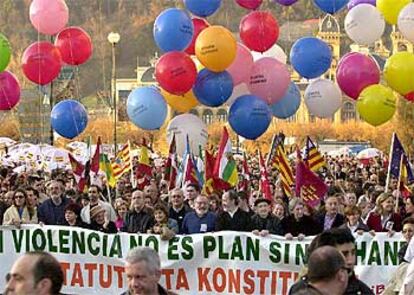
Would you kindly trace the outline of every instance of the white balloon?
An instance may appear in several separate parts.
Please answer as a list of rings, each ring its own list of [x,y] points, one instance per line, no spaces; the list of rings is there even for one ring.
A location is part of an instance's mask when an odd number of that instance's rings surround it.
[[[323,118],[328,118],[332,117],[335,113],[341,106],[342,101],[342,97],[340,89],[337,84],[330,80],[324,79],[319,79],[311,82],[308,86],[305,91],[304,98],[305,103],[310,113],[318,117]]]
[[[384,32],[385,28],[385,23],[384,19],[382,15],[377,8],[369,4],[359,4],[350,10],[346,16],[345,21],[345,30],[350,39],[351,39],[356,43],[360,45],[370,45],[379,39],[380,39]]]
[[[398,17],[398,28],[403,36],[408,40],[413,43],[414,43],[414,3],[410,3],[404,7],[400,12],[399,16]]]
[[[200,144],[203,149],[207,142],[208,137],[208,133],[207,128],[203,121],[196,116],[195,115],[186,113],[187,114],[182,114],[175,117],[170,121],[167,130],[167,141],[171,142],[174,133],[175,135],[177,151],[178,156],[182,156],[186,148],[186,137],[188,134],[190,145],[191,151],[196,154],[198,153]]]
[[[256,61],[261,58],[266,57],[276,58],[276,59],[284,64],[286,64],[287,60],[287,56],[283,49],[277,44],[275,44],[269,49],[265,52],[263,53],[252,51],[251,51],[254,61]]]
[[[233,92],[229,99],[225,103],[229,106],[231,106],[237,98],[243,95],[247,95],[251,94],[246,83],[242,83],[234,87]]]

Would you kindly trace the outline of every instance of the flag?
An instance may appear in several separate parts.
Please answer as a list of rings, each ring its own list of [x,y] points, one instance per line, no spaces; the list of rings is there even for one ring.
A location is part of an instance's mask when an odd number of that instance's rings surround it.
[[[400,164],[401,169],[399,185],[399,188],[401,192],[401,194],[405,199],[410,197],[412,195],[412,191],[411,190],[408,186],[410,170],[411,172],[411,178],[412,176],[412,172],[409,165],[407,156],[403,155],[401,159],[401,166]]]
[[[306,142],[305,155],[305,160],[304,160],[309,169],[315,172],[319,170],[320,168],[325,167],[327,166],[324,158],[318,150],[316,146],[312,141],[308,135]]]
[[[207,150],[205,150],[204,168],[204,181],[205,179],[203,190],[207,195],[213,194],[215,186],[214,177],[214,171],[215,159],[214,155]]]
[[[181,187],[185,187],[187,185],[191,183],[197,184],[201,187],[203,187],[201,182],[200,181],[199,174],[197,170],[193,156],[191,152],[190,147],[188,135],[187,134],[186,141],[186,149],[183,157],[183,161],[182,182]]]
[[[266,162],[266,166],[269,167],[276,167],[278,166],[277,159],[277,147],[284,144],[285,135],[284,134],[280,132],[279,134],[273,136],[270,150],[267,156]]]
[[[131,166],[130,147],[129,142],[127,142],[118,153],[116,157],[113,161],[111,165],[113,170],[114,176],[117,180],[125,173],[131,171]]]
[[[140,190],[144,189],[146,185],[148,185],[149,184],[152,177],[152,168],[150,163],[149,152],[145,139],[144,139],[140,149],[140,154],[138,160],[138,164],[136,170],[137,185]]]
[[[83,193],[85,189],[87,184],[87,180],[85,176],[85,165],[84,165],[78,161],[69,153],[70,154],[68,154],[72,169],[74,177],[78,187],[78,191]]]
[[[266,199],[272,201],[272,194],[270,188],[270,183],[268,177],[268,175],[264,160],[260,151],[261,150],[258,151],[259,155],[259,159],[260,179],[260,187],[261,191]]]
[[[304,162],[301,157],[299,148],[297,152],[296,179],[296,196],[301,197],[304,202],[305,203],[312,207],[314,207],[318,205],[323,197],[327,192],[328,188],[324,181],[312,171],[310,169]]]
[[[284,145],[280,144],[277,147],[276,155],[278,165],[277,168],[279,171],[280,179],[282,184],[282,188],[286,196],[291,197],[292,195],[291,187],[294,183],[294,178],[291,166],[287,157],[283,146]]]
[[[242,174],[243,178],[244,179],[240,182],[239,183],[239,187],[238,185],[239,190],[244,191],[248,191],[249,187],[250,177],[250,173],[248,165],[247,158],[245,153],[243,153]]]
[[[238,181],[238,177],[237,166],[235,161],[233,157],[232,150],[231,141],[227,129],[223,126],[223,132],[219,146],[218,154],[215,162],[214,171],[214,175],[218,182],[219,187],[224,190],[228,189],[237,185]]]
[[[100,163],[100,155],[101,143],[101,139],[99,136],[98,138],[96,147],[95,152],[92,158],[91,157],[90,171],[95,173],[96,175],[99,171]]]
[[[177,161],[176,147],[176,143],[175,134],[174,134],[170,144],[169,151],[169,155],[165,165],[164,180],[168,182],[169,184],[169,190],[175,188],[176,184],[177,173],[178,173],[177,169],[177,165],[178,159]]]

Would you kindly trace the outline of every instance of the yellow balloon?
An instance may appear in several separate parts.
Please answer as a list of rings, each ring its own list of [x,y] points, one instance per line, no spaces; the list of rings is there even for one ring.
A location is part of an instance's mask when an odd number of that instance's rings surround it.
[[[164,90],[161,90],[161,93],[164,97],[166,101],[172,109],[176,111],[181,113],[185,113],[187,112],[198,105],[198,101],[194,95],[192,90],[191,90],[182,96],[171,94]]]
[[[370,124],[374,126],[378,126],[390,120],[393,116],[396,110],[396,97],[391,89],[382,85],[376,84],[378,85],[372,85],[364,89],[361,93],[357,101],[357,109],[359,114],[363,120]]]
[[[398,16],[400,12],[407,4],[411,2],[411,0],[377,0],[376,5],[378,9],[383,15],[387,23],[394,25],[397,24],[398,18]]]
[[[414,91],[414,54],[409,52],[399,52],[394,54],[388,58],[384,67],[384,78],[388,85],[390,87],[400,94],[405,95],[409,93]]]
[[[216,72],[221,72],[230,66],[236,57],[237,49],[237,43],[235,38],[229,30],[221,26],[210,26],[202,31],[197,38],[195,45],[195,52],[198,59],[207,69]]]

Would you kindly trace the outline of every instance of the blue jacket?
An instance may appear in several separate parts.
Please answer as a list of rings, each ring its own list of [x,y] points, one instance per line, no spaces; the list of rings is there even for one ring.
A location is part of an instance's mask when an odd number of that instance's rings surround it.
[[[62,203],[58,206],[57,206],[53,203],[51,199],[49,199],[45,201],[39,206],[38,211],[38,218],[39,222],[42,222],[47,225],[66,225],[64,209],[71,202],[68,198],[64,197],[62,197]]]
[[[212,232],[215,230],[216,216],[213,212],[209,212],[200,218],[195,212],[190,212],[185,215],[182,226],[181,233],[186,234],[203,233],[208,232]]]

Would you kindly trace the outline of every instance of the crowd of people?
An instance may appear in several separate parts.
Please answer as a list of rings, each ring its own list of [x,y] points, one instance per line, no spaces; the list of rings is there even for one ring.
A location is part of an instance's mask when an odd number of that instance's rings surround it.
[[[278,171],[272,167],[268,168],[272,199],[264,198],[260,188],[260,176],[258,160],[253,157],[248,158],[250,173],[247,187],[234,189],[206,194],[199,184],[189,183],[183,188],[168,189],[169,185],[163,178],[163,167],[153,167],[153,178],[143,190],[133,188],[128,175],[118,180],[113,190],[95,185],[90,185],[87,192],[77,192],[75,179],[71,171],[56,171],[49,173],[42,171],[33,171],[16,174],[10,169],[4,167],[0,169],[0,224],[18,226],[24,224],[36,224],[70,226],[80,227],[112,234],[119,232],[158,234],[161,239],[168,240],[178,234],[191,234],[223,231],[227,230],[249,232],[262,237],[272,234],[284,236],[288,240],[295,239],[302,240],[307,236],[313,236],[335,229],[346,229],[355,236],[366,232],[373,236],[379,232],[385,232],[391,237],[397,232],[402,232],[406,243],[400,252],[401,262],[410,263],[414,256],[414,242],[408,246],[414,232],[414,195],[402,196],[397,179],[392,179],[386,189],[387,167],[382,158],[373,158],[367,163],[362,163],[354,157],[348,156],[326,157],[327,167],[318,173],[330,189],[318,207],[311,207],[299,196],[285,197]],[[243,175],[239,175],[239,182],[246,181]],[[350,294],[371,294],[369,293],[346,293]],[[350,235],[349,243],[354,243]]]

